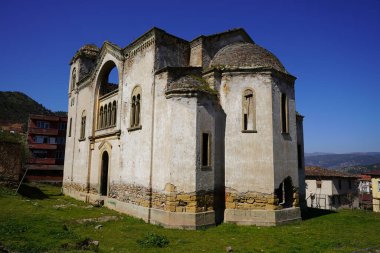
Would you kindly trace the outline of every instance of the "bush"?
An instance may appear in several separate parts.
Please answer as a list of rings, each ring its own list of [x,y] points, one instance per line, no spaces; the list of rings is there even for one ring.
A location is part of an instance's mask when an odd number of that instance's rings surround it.
[[[138,244],[143,247],[157,247],[161,248],[166,247],[169,243],[169,241],[166,236],[160,235],[158,235],[154,233],[150,233],[146,235],[141,239],[137,240]]]

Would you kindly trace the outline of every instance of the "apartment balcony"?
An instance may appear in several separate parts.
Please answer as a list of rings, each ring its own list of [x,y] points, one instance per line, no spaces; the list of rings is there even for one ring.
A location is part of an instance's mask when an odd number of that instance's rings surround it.
[[[50,150],[56,150],[57,148],[57,144],[53,144],[37,143],[30,143],[28,144],[29,148],[29,149],[33,149]]]
[[[28,163],[29,164],[39,164],[54,165],[56,163],[56,159],[54,158],[29,158]]]
[[[32,134],[48,135],[52,135],[54,136],[58,135],[58,129],[46,128],[48,129],[42,128],[29,128],[29,133]]]

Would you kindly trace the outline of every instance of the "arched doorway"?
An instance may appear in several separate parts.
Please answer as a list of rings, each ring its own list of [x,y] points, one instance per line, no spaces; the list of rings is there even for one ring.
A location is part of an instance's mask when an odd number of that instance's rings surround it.
[[[100,188],[100,194],[104,196],[107,196],[108,186],[108,172],[109,160],[109,156],[107,151],[104,151],[102,155],[101,165],[101,169]]]
[[[275,191],[275,195],[276,194],[279,201],[279,204],[285,208],[288,208],[293,206],[293,202],[294,200],[293,198],[294,188],[291,177],[289,176],[283,180],[279,186]]]

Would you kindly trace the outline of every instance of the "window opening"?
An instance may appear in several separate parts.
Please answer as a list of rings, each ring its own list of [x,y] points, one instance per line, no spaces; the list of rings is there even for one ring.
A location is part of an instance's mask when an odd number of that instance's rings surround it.
[[[138,86],[133,89],[131,99],[131,106],[130,123],[130,127],[132,128],[141,126],[141,88]]]
[[[81,126],[80,139],[84,139],[85,137],[86,120],[86,118],[85,111],[82,112],[81,122]]]
[[[72,118],[70,118],[69,127],[69,131],[68,136],[71,137],[72,121]]]
[[[202,136],[202,147],[201,162],[202,166],[210,166],[210,137],[209,133],[203,133]]]
[[[281,119],[282,129],[282,133],[288,133],[288,100],[286,94],[282,93],[281,96]]]
[[[255,101],[253,92],[250,90],[245,90],[243,96],[243,106],[242,104],[243,110],[243,130],[256,130],[255,119]]]

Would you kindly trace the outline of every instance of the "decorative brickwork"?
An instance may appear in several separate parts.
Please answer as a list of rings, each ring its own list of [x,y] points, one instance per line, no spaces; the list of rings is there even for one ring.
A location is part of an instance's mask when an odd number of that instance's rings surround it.
[[[175,186],[171,184],[167,184],[164,192],[151,191],[146,187],[134,185],[116,184],[111,184],[109,197],[114,198],[120,201],[146,207],[150,207],[172,212],[185,212],[194,213],[198,212],[211,211],[213,210],[214,196],[213,192],[209,192],[203,191],[187,193],[181,192],[177,192]]]

